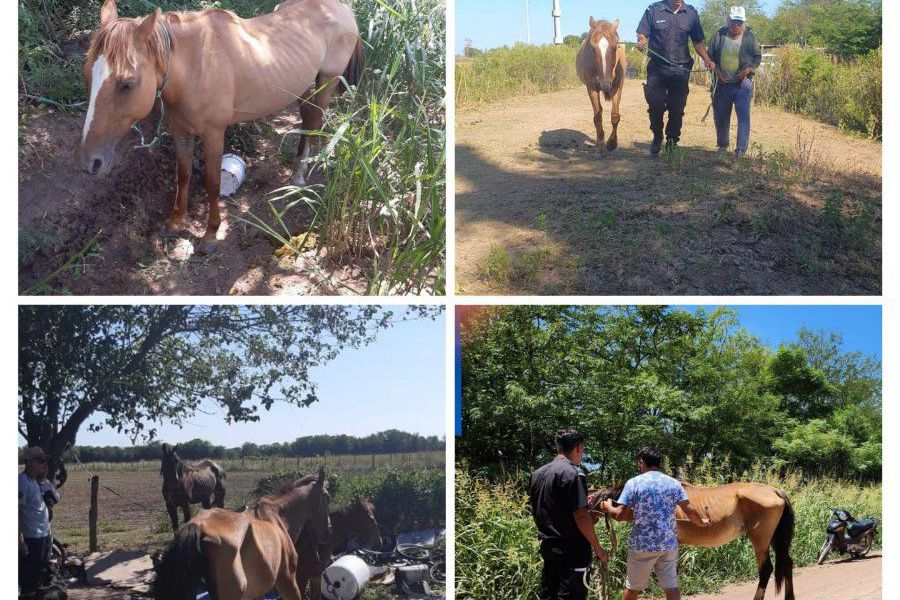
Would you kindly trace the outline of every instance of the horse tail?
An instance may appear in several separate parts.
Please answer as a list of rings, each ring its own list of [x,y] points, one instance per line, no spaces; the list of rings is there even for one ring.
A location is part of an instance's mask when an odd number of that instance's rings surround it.
[[[341,92],[347,91],[347,85],[359,85],[365,68],[365,47],[361,38],[357,38],[356,46],[352,55],[343,74],[343,81],[341,81],[339,86]]]
[[[181,527],[166,549],[156,570],[157,576],[154,585],[154,599],[159,600],[195,600],[197,591],[203,579],[211,579],[205,576],[208,571],[208,562],[203,553],[202,534],[200,527],[193,523],[188,523]]]
[[[776,593],[780,593],[784,582],[791,582],[793,563],[790,553],[795,527],[795,514],[790,500],[783,491],[777,490],[777,495],[785,501],[784,510],[774,533],[771,544],[775,553],[775,573]]]

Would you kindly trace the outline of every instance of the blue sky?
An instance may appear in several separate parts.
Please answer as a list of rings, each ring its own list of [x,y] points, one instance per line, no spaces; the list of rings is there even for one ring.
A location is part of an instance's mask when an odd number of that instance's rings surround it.
[[[204,407],[214,415],[197,414],[183,429],[168,425],[159,429],[159,440],[174,443],[199,438],[228,447],[238,446],[245,442],[266,443],[292,441],[302,435],[331,434],[364,435],[393,428],[426,435],[445,436],[445,352],[444,315],[436,320],[420,320],[401,323],[381,333],[376,342],[368,347],[343,353],[332,363],[314,370],[312,375],[319,385],[320,402],[304,408],[278,403],[268,412],[260,410],[260,422],[226,425],[213,403]],[[131,445],[128,438],[107,429],[93,434],[83,427],[77,441],[85,445]]]
[[[880,306],[729,306],[738,311],[738,318],[742,327],[754,334],[764,343],[772,347],[795,340],[797,331],[802,328],[835,331],[842,335],[844,343],[843,349],[848,352],[859,351],[869,356],[882,357],[882,315]],[[694,311],[697,307],[683,307]],[[715,309],[711,305],[706,309]]]
[[[456,0],[456,20],[455,53],[461,54],[466,38],[472,39],[475,48],[484,49],[513,44],[526,41],[526,0],[495,0],[488,2],[481,0]],[[649,0],[607,0],[603,2],[584,0],[560,0],[562,35],[580,35],[587,30],[589,17],[602,18],[613,21],[617,18],[621,19],[620,33],[625,41],[635,41],[637,24],[649,4]],[[535,44],[549,44],[553,40],[552,0],[528,0],[530,16],[531,42]],[[780,4],[780,0],[761,0],[762,7],[770,14]],[[688,1],[697,8],[702,8],[703,0]]]

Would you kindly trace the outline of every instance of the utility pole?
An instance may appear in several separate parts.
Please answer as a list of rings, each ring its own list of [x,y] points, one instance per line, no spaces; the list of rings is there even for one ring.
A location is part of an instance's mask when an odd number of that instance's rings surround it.
[[[526,24],[526,43],[531,46],[530,25],[530,17],[529,4],[529,0],[525,0]]]
[[[561,27],[561,14],[559,0],[553,0],[553,10],[552,14],[554,23],[554,44],[559,45],[563,45],[563,39]]]

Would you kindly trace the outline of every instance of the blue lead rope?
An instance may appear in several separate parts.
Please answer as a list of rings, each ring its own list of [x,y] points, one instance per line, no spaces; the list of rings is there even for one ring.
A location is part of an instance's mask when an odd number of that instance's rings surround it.
[[[163,77],[162,82],[156,93],[155,102],[159,102],[160,113],[155,136],[151,142],[147,143],[141,129],[136,122],[132,125],[132,129],[140,135],[140,144],[133,146],[137,149],[150,149],[155,147],[160,143],[161,139],[164,134],[161,132],[164,120],[165,112],[164,102],[161,96],[168,79],[168,71],[171,64],[172,52],[172,42],[170,34],[165,25],[157,23],[162,29],[163,35],[167,44],[167,65]]]

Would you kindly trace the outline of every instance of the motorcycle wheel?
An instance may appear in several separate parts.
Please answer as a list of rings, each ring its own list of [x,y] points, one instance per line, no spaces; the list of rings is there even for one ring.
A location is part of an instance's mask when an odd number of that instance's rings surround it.
[[[824,563],[831,551],[832,547],[832,541],[831,536],[825,540],[822,546],[817,562],[818,566]]]
[[[864,536],[864,537],[851,553],[852,558],[860,558],[866,556],[870,551],[874,542],[874,532],[870,532]]]

